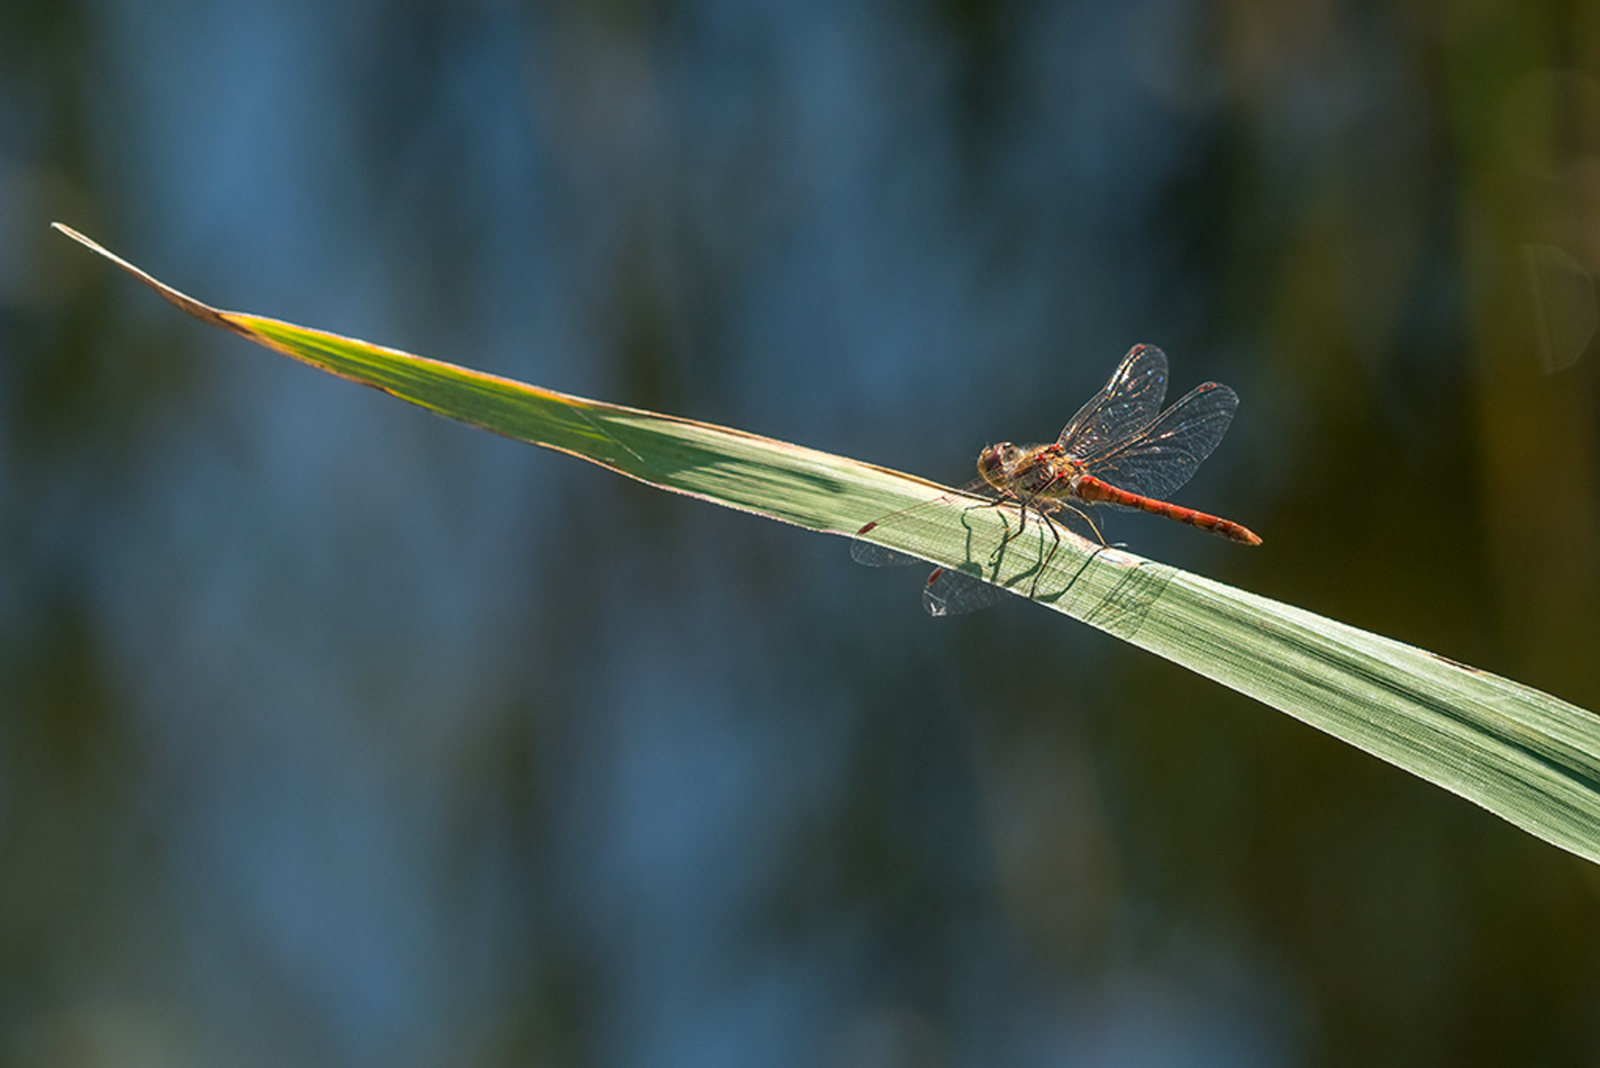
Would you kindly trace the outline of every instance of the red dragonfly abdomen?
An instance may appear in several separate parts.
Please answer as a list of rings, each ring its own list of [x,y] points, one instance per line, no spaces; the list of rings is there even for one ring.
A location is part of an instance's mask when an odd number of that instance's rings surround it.
[[[1260,545],[1262,541],[1260,537],[1240,524],[1212,515],[1164,501],[1128,492],[1092,476],[1082,476],[1077,481],[1073,491],[1081,500],[1093,503],[1110,503],[1154,514],[1249,545]]]

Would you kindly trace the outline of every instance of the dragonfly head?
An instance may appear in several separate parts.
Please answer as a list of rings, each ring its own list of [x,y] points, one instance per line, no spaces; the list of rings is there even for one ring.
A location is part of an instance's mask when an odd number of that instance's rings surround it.
[[[977,469],[983,480],[996,490],[1004,491],[1008,487],[1010,472],[1022,450],[1011,442],[1001,442],[984,449],[978,458]]]

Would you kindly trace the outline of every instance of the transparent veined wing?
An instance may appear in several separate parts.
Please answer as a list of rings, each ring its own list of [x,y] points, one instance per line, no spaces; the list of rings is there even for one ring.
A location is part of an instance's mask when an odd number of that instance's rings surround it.
[[[1001,502],[976,495],[970,490],[944,495],[883,517],[864,526],[851,543],[851,557],[858,563],[875,567],[893,567],[929,563],[919,557],[879,545],[865,537],[875,530],[894,530],[913,538],[932,524],[947,525],[950,503],[960,499],[973,508],[992,508]],[[972,562],[966,570],[937,565],[925,581],[922,597],[924,609],[935,617],[964,614],[992,606],[1013,593],[1029,597],[1030,588],[1010,589],[997,586],[978,578],[971,568],[995,565],[993,557]],[[1027,507],[1026,528],[1036,540],[1029,544],[1039,552],[1039,568],[1045,567],[1060,540],[1060,527],[1081,537],[1099,539],[1084,514],[1071,507],[1048,514],[1035,508],[1012,503],[1011,508]],[[1029,551],[1029,547],[1011,541],[1011,552]]]
[[[874,529],[894,530],[909,536],[913,540],[949,523],[948,510],[951,503],[959,501],[971,507],[990,507],[994,502],[993,489],[980,479],[959,490],[939,495],[928,500],[885,515],[863,526],[851,542],[851,555],[854,562],[875,567],[891,567],[930,563],[922,558],[887,548],[863,537]]]
[[[922,597],[924,609],[935,617],[964,614],[992,606],[1005,598],[1007,591],[959,570],[937,565],[925,581]],[[861,530],[851,544],[851,555],[854,562],[875,567],[895,567],[919,564],[926,566],[927,561],[865,540],[862,536],[876,528],[901,526],[913,530],[921,520],[921,514],[934,506],[944,506],[947,496],[895,513],[869,524]]]
[[[1132,437],[1106,443],[1096,452],[1079,456],[1087,473],[1132,493],[1165,501],[1186,482],[1223,437],[1237,409],[1238,396],[1228,387],[1208,382],[1196,388]]]
[[[965,614],[990,607],[1005,599],[1012,592],[960,571],[941,567],[930,573],[923,589],[922,604],[928,614],[937,617]]]
[[[1118,441],[1131,437],[1158,417],[1166,392],[1168,365],[1166,355],[1157,347],[1137,344],[1124,358],[1104,387],[1079,410],[1065,426],[1057,441],[1072,455],[1082,458]]]

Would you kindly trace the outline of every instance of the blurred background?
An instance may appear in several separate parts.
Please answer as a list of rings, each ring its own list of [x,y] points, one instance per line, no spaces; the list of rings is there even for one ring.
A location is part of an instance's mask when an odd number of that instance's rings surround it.
[[[202,300],[362,337],[569,392],[714,421],[960,484],[990,440],[1049,440],[1135,341],[1170,352],[1173,396],[1215,378],[1244,398],[1231,434],[1178,500],[1244,522],[1266,539],[1250,550],[1148,517],[1115,516],[1109,534],[1140,552],[1600,707],[1600,455],[1593,276],[1600,268],[1600,5],[1556,0],[1066,3],[1023,0],[427,2],[0,0],[0,1065],[1593,1065],[1600,1045],[1600,869],[1256,703],[1025,602],[946,622],[920,613],[920,574],[854,567],[843,542],[636,486],[601,469],[449,423],[196,324],[46,226],[63,219]]]

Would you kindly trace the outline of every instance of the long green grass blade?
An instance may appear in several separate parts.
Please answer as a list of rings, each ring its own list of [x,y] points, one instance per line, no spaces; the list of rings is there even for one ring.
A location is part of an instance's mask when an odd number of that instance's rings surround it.
[[[566,452],[657,487],[816,530],[848,536],[890,513],[943,496],[943,503],[917,509],[917,525],[892,524],[863,535],[887,548],[978,575],[1240,691],[1480,805],[1527,831],[1578,855],[1600,863],[1600,717],[1552,696],[1401,643],[1139,557],[1067,537],[1053,554],[1036,523],[1033,538],[1016,538],[1001,552],[1005,530],[1020,518],[925,480],[862,462],[706,423],[572,397],[495,376],[263,317],[220,311],[172,289],[59,223],[60,230],[110,259],[193,316],[331,373],[384,391],[432,411],[516,439]]]

